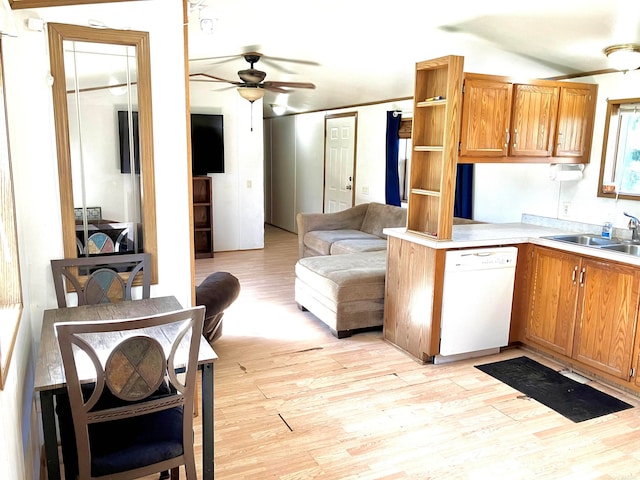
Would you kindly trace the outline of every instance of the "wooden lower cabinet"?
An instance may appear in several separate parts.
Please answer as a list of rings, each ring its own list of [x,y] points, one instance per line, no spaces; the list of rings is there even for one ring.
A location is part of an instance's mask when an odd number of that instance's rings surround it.
[[[630,378],[632,355],[637,318],[640,275],[638,269],[634,267],[587,259],[582,260],[581,274],[584,278],[579,298],[579,313],[574,340],[573,358],[583,363],[620,378]]]
[[[445,253],[444,249],[434,249],[406,240],[388,236],[387,269],[385,284],[385,296],[383,338],[406,352],[419,361],[426,362],[439,352],[440,330]]]
[[[630,380],[632,376],[631,368],[635,345],[635,338],[640,289],[640,269],[629,265],[577,255],[543,247],[533,247],[532,259],[529,312],[526,329],[526,341],[574,360],[596,372],[603,373],[619,379]]]
[[[573,341],[578,289],[577,285],[578,275],[578,268],[576,256],[564,252],[541,248],[534,248],[532,262],[532,272],[530,292],[530,305],[526,333],[527,338],[555,352],[571,357]]]

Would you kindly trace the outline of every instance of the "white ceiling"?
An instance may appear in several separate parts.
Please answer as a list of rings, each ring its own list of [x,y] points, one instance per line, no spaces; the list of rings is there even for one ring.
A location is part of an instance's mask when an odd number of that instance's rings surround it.
[[[412,96],[415,62],[450,54],[464,55],[465,71],[532,78],[540,78],[605,69],[609,67],[602,48],[617,43],[640,43],[640,0],[451,0],[444,2],[421,0],[397,0],[385,2],[366,0],[271,0],[267,2],[227,0],[203,0],[199,7],[193,8],[189,18],[189,53],[191,73],[204,73],[238,82],[237,71],[250,67],[239,54],[256,50],[265,56],[254,67],[267,72],[266,80],[279,81],[314,82],[315,90],[297,89],[285,96],[267,92],[264,99],[265,117],[273,116],[269,104],[287,104],[292,112],[316,111]],[[200,32],[200,18],[214,18],[214,33]],[[227,83],[211,83],[212,95],[220,88],[230,88]],[[210,57],[226,57],[213,60],[192,60]],[[305,60],[305,63],[278,59]],[[199,0],[190,0],[194,6]]]

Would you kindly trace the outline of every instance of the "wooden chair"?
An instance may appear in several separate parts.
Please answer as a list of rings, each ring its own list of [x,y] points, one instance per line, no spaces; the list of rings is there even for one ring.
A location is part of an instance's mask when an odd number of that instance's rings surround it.
[[[96,256],[68,259],[59,259],[51,260],[51,266],[53,275],[58,307],[67,307],[65,283],[71,287],[69,291],[75,291],[79,305],[106,303],[131,299],[131,289],[135,278],[142,275],[142,298],[150,298],[151,261],[150,254],[146,253],[131,254]],[[122,272],[126,272],[125,280],[120,276]]]
[[[187,480],[197,480],[193,443],[193,410],[199,346],[202,333],[205,308],[201,306],[174,312],[127,320],[57,323],[55,327],[64,367],[69,397],[69,418],[59,417],[60,423],[72,420],[76,441],[78,476],[81,480],[103,478],[116,480],[133,479],[171,469],[172,478],[179,479],[179,466],[184,464]]]

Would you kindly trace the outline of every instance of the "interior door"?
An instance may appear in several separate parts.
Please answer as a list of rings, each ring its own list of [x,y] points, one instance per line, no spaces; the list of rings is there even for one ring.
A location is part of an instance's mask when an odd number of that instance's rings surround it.
[[[357,113],[348,113],[346,114],[327,116],[325,120],[325,147],[324,212],[328,213],[340,211],[353,206],[354,202],[355,156]]]

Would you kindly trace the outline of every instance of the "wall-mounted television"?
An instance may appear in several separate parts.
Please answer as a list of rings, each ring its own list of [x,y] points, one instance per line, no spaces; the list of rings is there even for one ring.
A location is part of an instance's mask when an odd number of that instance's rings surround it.
[[[119,150],[120,154],[120,165],[121,173],[131,173],[130,153],[129,130],[129,122],[128,120],[129,116],[127,111],[118,111]],[[135,163],[135,173],[140,174],[140,147],[139,140],[138,117],[138,112],[132,112],[133,126],[134,159]]]
[[[193,176],[206,175],[210,173],[225,173],[224,150],[223,115],[217,114],[191,114],[192,169]],[[119,148],[121,173],[131,173],[128,125],[128,111],[118,111]],[[132,112],[135,167],[136,173],[140,173],[140,152],[138,126],[138,112]]]
[[[191,114],[192,169],[192,174],[195,176],[210,173],[225,173],[224,151],[223,115],[217,114]]]

